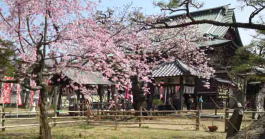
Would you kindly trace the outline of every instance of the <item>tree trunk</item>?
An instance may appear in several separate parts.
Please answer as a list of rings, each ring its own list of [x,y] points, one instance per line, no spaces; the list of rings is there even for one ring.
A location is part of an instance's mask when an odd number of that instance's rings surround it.
[[[43,139],[49,139],[53,138],[51,136],[51,128],[50,128],[48,119],[48,115],[46,107],[47,101],[47,95],[45,87],[43,87],[40,91],[40,100],[39,104],[40,112],[40,138]]]
[[[131,76],[132,86],[133,102],[133,106],[135,110],[140,110],[140,108],[145,100],[145,97],[142,89],[141,88],[142,86],[139,81],[137,76],[133,76],[132,78]]]
[[[28,92],[25,88],[23,92],[25,92],[24,96],[23,101],[22,103],[25,108],[29,107],[29,101],[30,103],[29,98],[29,90]]]
[[[52,90],[53,94],[52,104],[54,111],[54,116],[58,116],[59,114],[58,110],[59,110],[58,106],[60,105],[60,101],[59,103],[60,99],[59,101],[61,95],[60,91],[62,90],[60,90],[61,86],[56,86],[53,88],[53,92]]]
[[[228,120],[227,127],[227,138],[234,136],[240,129],[241,124],[242,122],[243,114],[244,114],[242,105],[240,104],[242,103],[238,103],[237,106],[234,111],[232,117]]]
[[[151,83],[148,84],[148,85],[150,89],[150,94],[147,95],[147,110],[151,110],[153,107],[153,102],[154,94],[155,90],[154,92],[155,89],[155,86]]]
[[[245,139],[243,138],[248,139],[264,139],[265,137],[265,116],[263,115],[259,120],[255,121],[246,128],[243,130],[239,132],[234,136],[230,137],[228,137],[226,138],[233,139]]]
[[[256,111],[259,112],[263,112],[264,110],[264,105],[265,91],[265,83],[261,85],[261,88],[256,97]],[[255,119],[259,119],[263,114],[264,113],[255,113]]]
[[[80,105],[81,107],[80,102],[80,93],[82,92],[78,91],[76,92],[77,94],[77,100],[76,107],[75,111],[80,111]],[[80,112],[75,113],[78,115],[80,115]]]
[[[57,102],[58,102],[56,106],[55,106],[58,111],[61,110],[62,100],[62,91],[61,86],[60,86],[58,94],[58,98]],[[57,112],[57,116],[59,116],[59,112]]]

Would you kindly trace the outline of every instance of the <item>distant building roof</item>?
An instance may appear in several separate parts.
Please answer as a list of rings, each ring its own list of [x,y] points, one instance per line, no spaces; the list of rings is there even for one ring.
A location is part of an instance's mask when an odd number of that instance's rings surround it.
[[[221,39],[213,39],[215,40],[211,40],[203,42],[198,43],[199,47],[210,46],[224,45],[225,44],[233,42],[231,40]]]
[[[213,8],[195,11],[190,13],[192,17],[196,20],[201,20],[205,19],[210,20],[221,22],[228,23],[236,22],[233,8],[229,8],[229,5],[226,5],[222,6]],[[198,28],[201,33],[204,34],[209,34],[218,38],[224,38],[230,27],[223,26],[219,26],[208,24],[198,24]],[[242,46],[242,42],[240,38],[239,33],[237,28],[235,28],[235,30],[237,37],[237,45]],[[173,21],[171,20],[171,25],[177,24],[178,23],[174,22],[174,19],[180,18],[183,14],[181,15],[176,15],[168,17],[170,19],[173,19]]]
[[[195,70],[194,70],[187,65],[180,61],[181,60],[177,60],[173,62],[170,62],[162,64],[156,68],[152,71],[152,77],[156,78],[159,77],[170,77],[186,75],[196,75],[196,74]]]
[[[67,68],[63,70],[62,73],[69,78],[75,82],[81,84],[98,85],[107,85],[114,84],[105,78],[104,77],[101,73],[97,72],[93,72],[85,71],[80,69],[72,68]]]
[[[244,77],[256,75],[261,77],[265,77],[265,68],[256,66],[255,67],[251,67],[253,68],[249,71],[244,73],[239,74],[239,75]]]
[[[218,82],[220,83],[227,84],[234,86],[235,86],[235,82],[234,84],[233,82],[229,80],[216,77],[214,79]]]

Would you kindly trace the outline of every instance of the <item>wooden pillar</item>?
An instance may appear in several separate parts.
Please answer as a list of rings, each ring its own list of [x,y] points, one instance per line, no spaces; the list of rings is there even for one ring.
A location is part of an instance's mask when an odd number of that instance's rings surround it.
[[[183,105],[184,99],[183,95],[184,91],[183,93],[184,89],[184,86],[183,81],[184,83],[183,76],[180,76],[180,92],[179,90],[180,94],[180,105],[181,103],[180,109],[183,110]]]
[[[85,111],[87,111],[86,107],[84,94],[81,94],[82,105],[81,103],[82,107],[82,113],[81,111],[83,117],[84,115],[85,117]]]
[[[103,90],[102,85],[98,85],[98,93],[100,100],[100,106],[99,104],[101,111],[103,108],[103,103],[102,105],[103,101]]]
[[[59,110],[61,110],[62,98],[62,88],[60,85],[59,90],[57,93],[58,98],[57,99],[56,110],[57,108],[57,117],[59,114]]]
[[[228,111],[230,110],[227,108],[225,108],[225,112],[224,123],[224,131],[227,132],[228,127],[228,123],[229,113]]]
[[[115,97],[114,96],[116,91],[115,86],[116,85],[111,85],[111,99],[114,100],[115,100]]]
[[[198,96],[198,78],[196,77],[194,77],[194,88],[195,102],[195,108],[197,109],[201,109],[202,107],[203,106],[199,106],[202,105],[202,103],[199,105],[198,100],[199,99]]]
[[[215,115],[217,115],[217,106],[215,104]]]
[[[77,109],[74,111],[80,111],[80,91],[78,91],[77,94],[77,103],[76,106],[77,104]],[[80,112],[77,112],[77,115],[80,115]]]
[[[107,91],[108,89],[107,94],[107,101],[109,104],[110,99],[111,91],[109,91],[109,87],[111,86],[108,86]]]

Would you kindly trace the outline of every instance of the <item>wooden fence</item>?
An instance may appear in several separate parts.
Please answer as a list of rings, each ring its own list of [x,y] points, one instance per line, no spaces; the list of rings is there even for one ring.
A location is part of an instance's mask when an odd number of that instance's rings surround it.
[[[205,126],[201,122],[202,111],[196,110],[191,110],[187,111],[183,110],[177,111],[133,111],[135,110],[127,111],[124,110],[120,111],[98,110],[93,110],[88,113],[88,111],[63,111],[48,111],[50,122],[49,124],[52,126],[56,126],[57,124],[76,123],[81,122],[96,125],[109,125],[114,126],[116,130],[120,125],[136,125],[139,127],[143,127],[143,125],[168,125],[176,127],[179,126],[185,126],[194,127],[195,131],[201,129],[199,128]],[[22,111],[14,112],[10,112],[0,111],[1,120],[1,124],[0,129],[3,131],[8,128],[25,127],[30,127],[39,126],[38,120],[39,118],[39,112]],[[248,111],[244,111],[244,115],[243,122],[247,121],[250,122],[255,121],[255,119],[250,118],[250,113],[265,113],[265,112]],[[233,113],[233,111],[226,109],[224,113],[220,113],[225,116],[223,117],[225,130],[230,118],[229,114]],[[156,121],[155,119],[169,119],[174,119],[187,119],[191,122],[187,123],[182,122],[186,120],[179,120],[180,122],[160,122]],[[15,122],[11,123],[16,120],[21,121],[25,121],[25,123],[18,124]],[[27,121],[34,121],[34,123],[28,123]],[[125,120],[127,119],[133,119],[131,120]],[[10,120],[12,122],[6,122]]]
[[[57,124],[76,123],[81,122],[85,122],[89,124],[102,124],[106,125],[107,124],[112,126],[116,129],[121,125],[137,125],[142,128],[144,124],[151,125],[160,125],[183,126],[191,126],[195,128],[196,131],[200,129],[200,110],[178,111],[121,111],[116,111],[98,110],[94,110],[89,112],[87,111],[58,111],[54,112],[50,111],[48,113],[50,121],[50,125],[54,126]],[[1,123],[2,123],[0,128],[4,131],[8,128],[25,127],[30,127],[39,126],[39,123],[14,124],[10,125],[6,121],[19,120],[24,120],[22,121],[30,120],[34,120],[38,121],[39,112],[20,111],[22,112],[0,112],[1,116]],[[184,118],[194,121],[190,123],[182,123],[162,122],[158,122],[151,119],[157,119],[174,118],[172,119]],[[134,119],[132,120],[125,120],[123,119]],[[75,116],[69,116],[73,114]]]

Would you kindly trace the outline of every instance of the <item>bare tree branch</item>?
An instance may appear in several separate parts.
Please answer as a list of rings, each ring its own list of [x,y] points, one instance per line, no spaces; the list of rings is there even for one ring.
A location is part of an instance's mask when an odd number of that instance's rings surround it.
[[[26,19],[28,33],[30,38],[31,38],[31,40],[35,45],[36,43],[32,36],[30,28],[29,21],[30,20],[28,16]]]
[[[261,11],[265,9],[265,6],[259,9],[257,9],[253,12],[251,14],[249,18],[249,23],[252,23],[253,18],[261,12]]]

